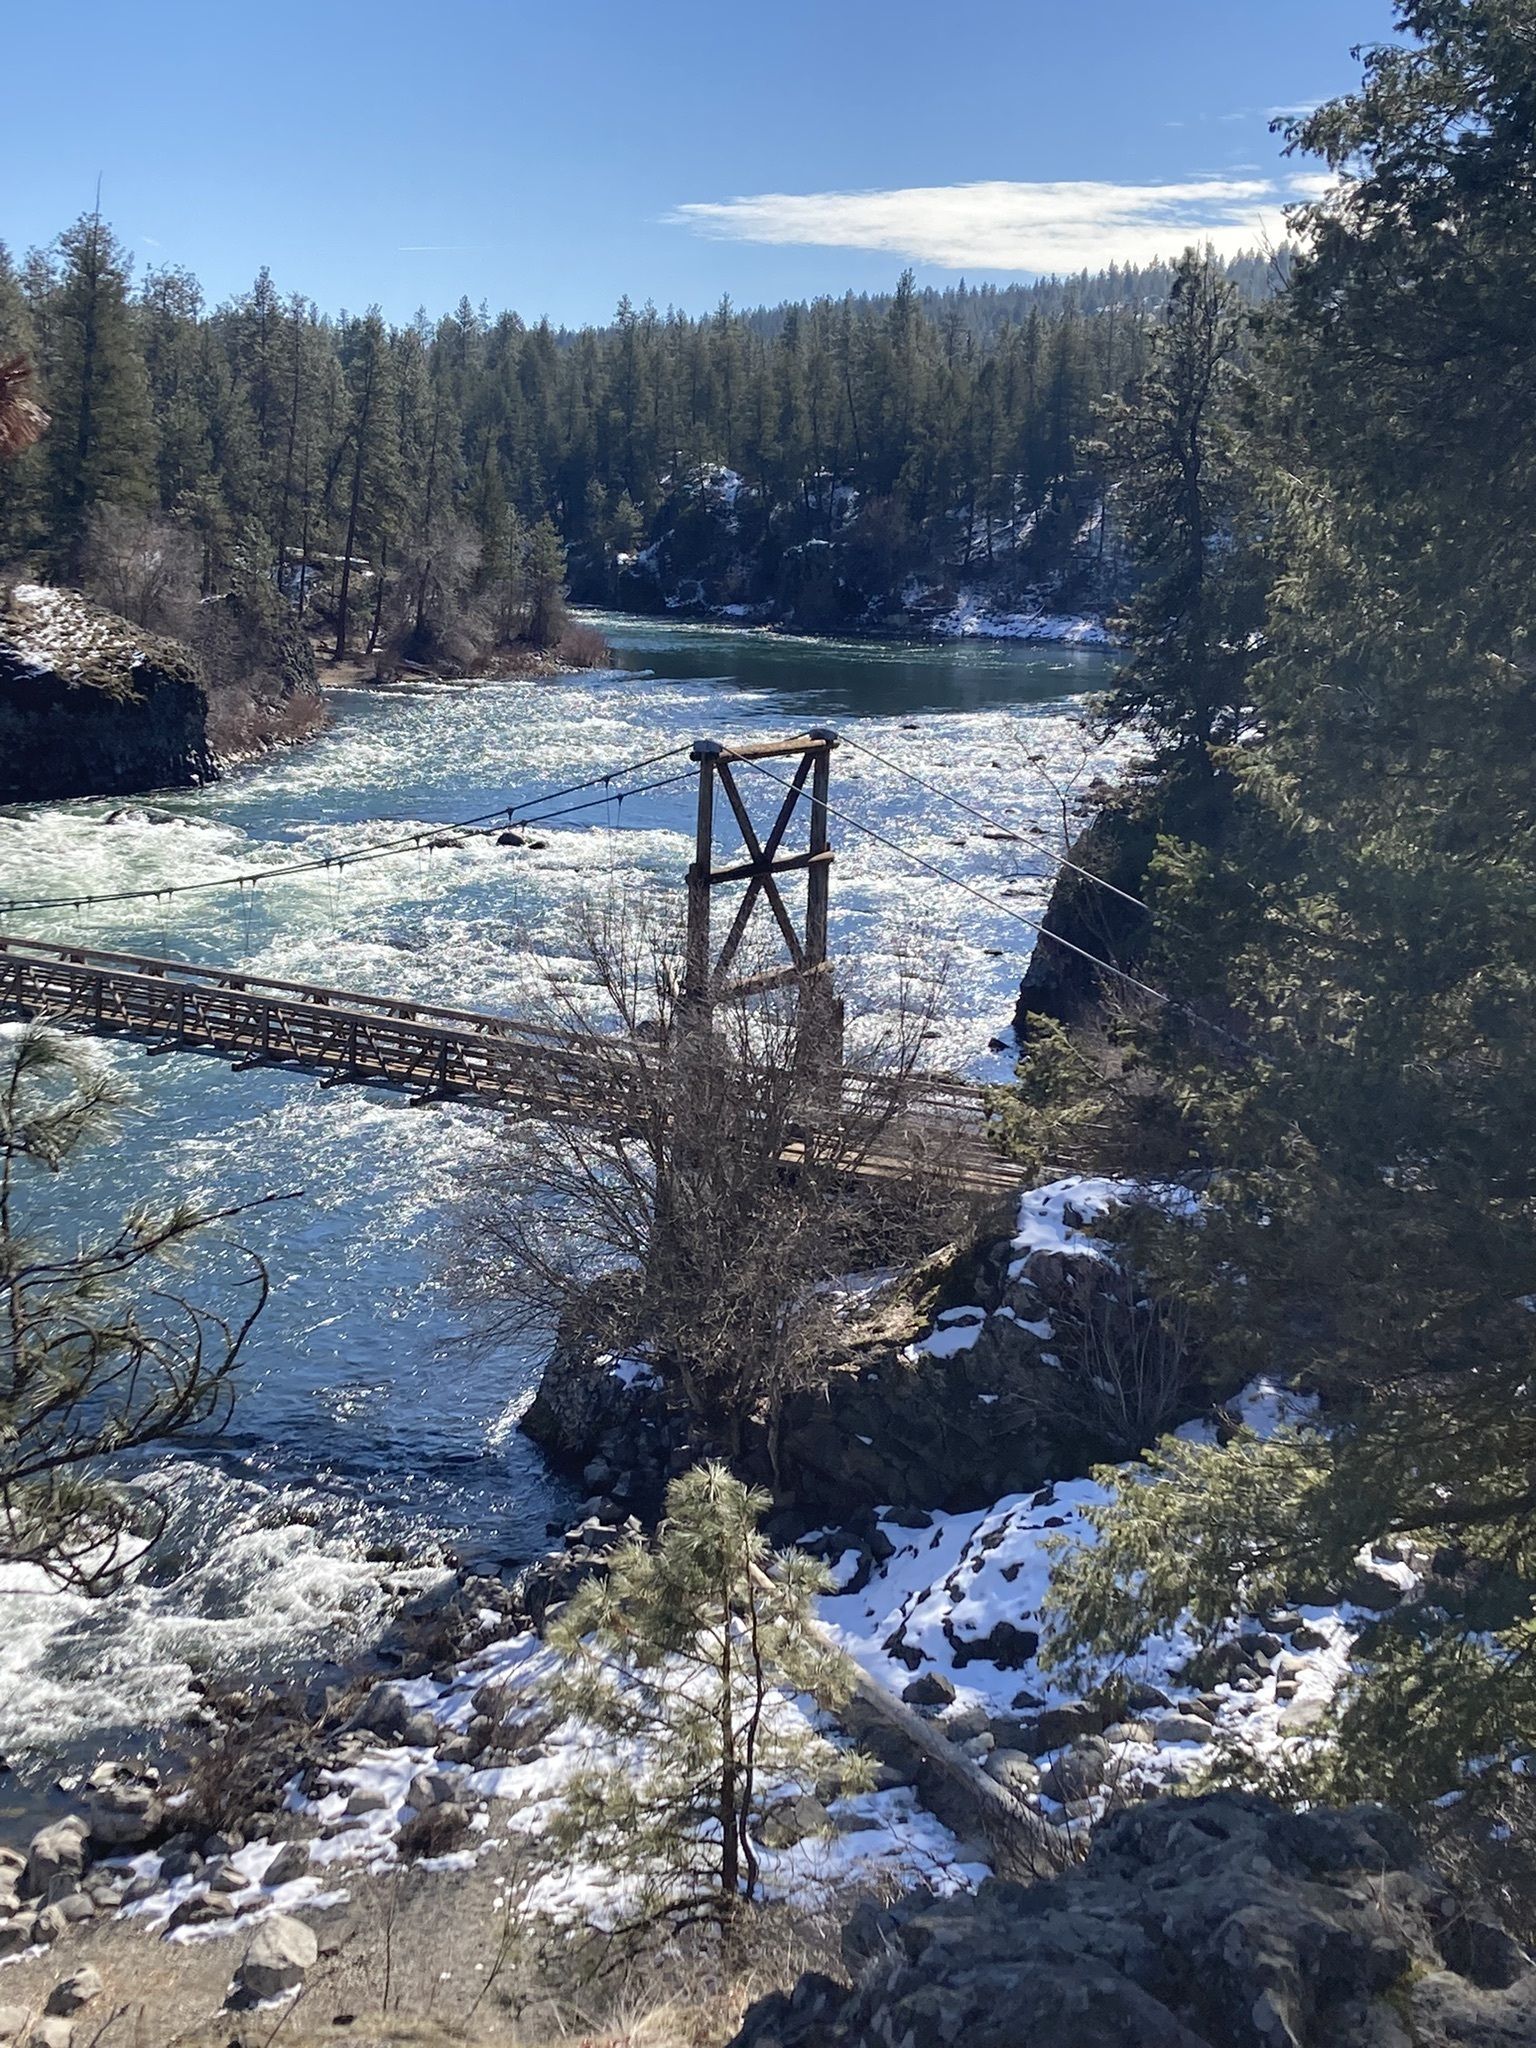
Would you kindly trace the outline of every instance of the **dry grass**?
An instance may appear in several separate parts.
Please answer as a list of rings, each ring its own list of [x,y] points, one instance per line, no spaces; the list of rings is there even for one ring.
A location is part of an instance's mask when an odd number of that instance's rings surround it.
[[[583,1931],[567,1934],[529,1916],[523,1904],[538,1869],[525,1842],[508,1833],[467,1871],[404,1867],[371,1878],[351,1864],[326,1874],[351,1895],[345,1904],[317,1913],[300,1911],[319,1937],[320,1957],[300,1995],[283,2008],[242,2011],[227,2008],[225,1998],[248,1941],[244,1931],[184,1946],[157,1938],[136,1921],[93,1925],[46,1954],[23,1959],[4,1971],[3,2001],[38,2010],[58,1978],[90,1961],[104,1978],[104,1996],[76,2025],[76,2048],[314,2048],[341,2040],[363,2048],[633,2048],[724,2048],[750,2002],[812,1969],[840,1975],[839,1929],[854,1899],[820,1915],[769,1906],[746,1913],[729,1939],[702,1927],[670,1939],[618,1942]]]

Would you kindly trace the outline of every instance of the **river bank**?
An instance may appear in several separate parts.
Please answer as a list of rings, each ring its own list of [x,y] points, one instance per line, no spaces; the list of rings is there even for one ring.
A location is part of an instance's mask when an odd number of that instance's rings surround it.
[[[998,602],[985,594],[962,588],[958,592],[917,590],[901,611],[878,620],[840,626],[837,637],[852,640],[921,644],[960,640],[989,640],[1109,651],[1116,645],[1105,614],[1056,612],[1043,603],[1022,606]],[[754,629],[791,638],[826,639],[825,630],[778,615],[771,604],[706,604],[701,601],[667,599],[662,614],[675,621]],[[640,610],[614,613],[595,608],[578,609],[577,616],[653,622],[659,614]]]

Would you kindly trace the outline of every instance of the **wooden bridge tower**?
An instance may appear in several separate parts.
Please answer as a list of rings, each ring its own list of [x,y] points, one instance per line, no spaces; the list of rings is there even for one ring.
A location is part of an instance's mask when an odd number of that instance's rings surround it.
[[[839,1072],[842,1062],[843,1007],[835,992],[828,952],[828,920],[831,862],[828,827],[830,760],[838,736],[828,728],[814,728],[792,740],[734,747],[712,738],[698,739],[691,750],[699,775],[695,857],[688,871],[684,1008],[695,1023],[705,1028],[716,1003],[785,986],[796,987],[798,1003],[797,1063],[808,1070]],[[737,763],[782,762],[786,765],[776,779],[786,785],[773,818],[761,835],[734,772]],[[771,915],[783,942],[785,965],[733,980],[733,967],[748,932],[763,911]],[[719,868],[713,864],[718,791],[725,795],[747,857]],[[747,885],[717,953],[714,948],[711,911],[715,890],[741,882]],[[803,872],[807,878],[803,921],[798,929],[777,883],[780,876]],[[802,850],[784,851],[785,838],[802,804],[809,808],[806,842]]]

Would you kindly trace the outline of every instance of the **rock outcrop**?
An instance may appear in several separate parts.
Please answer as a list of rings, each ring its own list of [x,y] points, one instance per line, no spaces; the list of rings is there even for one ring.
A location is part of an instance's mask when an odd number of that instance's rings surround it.
[[[143,631],[73,592],[24,583],[15,586],[0,612],[0,801],[13,802],[128,793],[200,783],[215,773],[207,735],[208,699],[194,656],[174,641]]]
[[[843,1931],[852,1989],[816,1973],[750,2008],[733,2048],[1114,2048],[1443,2048],[1529,2048],[1536,2043],[1536,1974],[1514,1940],[1424,1869],[1407,1826],[1380,1809],[1294,1813],[1256,1796],[1219,1794],[1200,1799],[1167,1799],[1121,1813],[1101,1829],[1083,1866],[1032,1886],[989,1882],[974,1896],[911,1895],[889,1910],[862,1906]]]
[[[1150,1362],[1158,1317],[1078,1225],[1103,1211],[1107,1197],[1086,1198],[1079,1218],[1069,1180],[1036,1193],[1049,1212],[1044,1227],[998,1238],[962,1255],[946,1254],[873,1303],[851,1310],[844,1340],[815,1386],[789,1397],[772,1459],[760,1424],[749,1424],[734,1460],[748,1477],[771,1486],[780,1505],[803,1513],[802,1530],[830,1518],[838,1528],[875,1505],[952,1512],[975,1508],[1136,1449],[1137,1443],[1116,1440],[1105,1405],[1086,1381],[1073,1335],[1091,1304],[1115,1295],[1122,1319],[1143,1320],[1139,1355]],[[663,1367],[597,1355],[577,1341],[559,1343],[522,1425],[560,1470],[581,1478],[596,1505],[605,1499],[645,1516],[658,1506],[666,1479],[704,1451]],[[1202,1409],[1211,1392],[1192,1358],[1170,1380],[1170,1407],[1148,1417],[1142,1440]]]

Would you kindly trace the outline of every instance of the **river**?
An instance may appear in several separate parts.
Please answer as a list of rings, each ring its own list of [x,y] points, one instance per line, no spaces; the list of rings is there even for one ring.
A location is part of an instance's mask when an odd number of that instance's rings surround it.
[[[57,1758],[116,1748],[187,1711],[196,1673],[297,1676],[367,1640],[399,1602],[386,1556],[459,1557],[484,1570],[527,1558],[571,1502],[515,1427],[536,1385],[541,1349],[477,1351],[444,1280],[457,1178],[495,1124],[476,1109],[410,1110],[400,1098],[187,1056],[152,1059],[122,1043],[108,1050],[139,1093],[121,1136],[46,1191],[81,1226],[130,1195],[186,1191],[225,1202],[280,1188],[303,1195],[248,1221],[272,1272],[273,1295],[247,1355],[232,1425],[215,1449],[155,1462],[139,1475],[173,1510],[169,1541],[129,1586],[100,1603],[39,1589],[13,1572],[0,1612],[0,1751],[29,1778]],[[206,790],[0,811],[0,897],[40,897],[158,886],[328,854],[490,810],[708,733],[741,739],[830,723],[934,785],[932,792],[849,746],[835,757],[831,944],[849,995],[878,1012],[912,952],[947,956],[947,1016],[932,1061],[1000,1075],[989,1041],[1007,1022],[1031,935],[1015,916],[1044,906],[1065,794],[1113,762],[1086,749],[1076,701],[1107,674],[1103,654],[977,641],[925,646],[790,639],[717,627],[598,617],[623,668],[578,677],[335,695],[333,729],[304,748],[268,757]],[[684,783],[539,827],[542,850],[500,849],[489,839],[249,889],[7,918],[7,929],[460,1005],[515,1012],[561,950],[571,909],[592,893],[638,892],[678,905],[692,841],[692,787]],[[1027,836],[999,840],[934,792],[958,795]],[[855,817],[896,843],[862,836]]]

